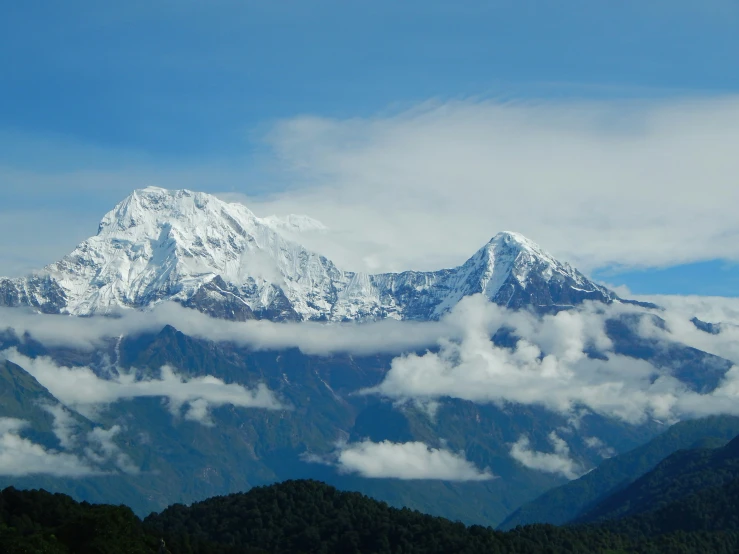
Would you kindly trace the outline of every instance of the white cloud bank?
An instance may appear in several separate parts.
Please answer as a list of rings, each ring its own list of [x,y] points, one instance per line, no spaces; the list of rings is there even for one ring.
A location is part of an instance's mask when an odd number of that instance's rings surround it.
[[[466,297],[442,321],[421,323],[388,321],[365,324],[346,324],[246,322],[242,323],[217,320],[176,305],[163,305],[151,312],[125,312],[121,318],[78,318],[40,315],[12,309],[0,310],[0,318],[20,334],[27,332],[45,344],[93,348],[104,338],[147,331],[155,332],[170,323],[188,335],[216,341],[228,341],[256,349],[297,347],[306,354],[329,355],[338,351],[359,354],[407,352],[396,357],[382,384],[369,391],[398,401],[415,400],[426,406],[446,396],[478,402],[536,404],[569,416],[585,409],[636,424],[652,417],[666,422],[709,413],[738,413],[739,370],[733,368],[716,390],[708,394],[696,394],[674,376],[670,367],[655,367],[647,362],[616,354],[605,330],[606,319],[626,313],[644,313],[644,309],[625,305],[606,306],[595,303],[541,318],[527,312],[512,312],[488,302],[483,296]],[[74,407],[140,396],[164,396],[176,412],[185,408],[185,417],[208,423],[208,408],[223,403],[277,409],[278,403],[265,388],[251,390],[207,378],[184,380],[165,367],[160,378],[138,382],[125,374],[113,381],[101,379],[86,368],[57,368],[48,359],[26,360],[13,351],[13,360],[29,370],[58,397]],[[647,323],[635,331],[660,343],[681,342],[739,363],[739,327],[728,325],[714,335],[698,330],[691,322],[693,303],[673,298],[666,311],[657,312],[666,322],[665,330]],[[503,326],[512,327],[521,340],[514,350],[496,347],[489,338]],[[704,315],[718,315],[728,323],[736,322],[735,305],[715,298],[714,308],[703,306]],[[593,359],[585,353],[594,350],[606,354],[608,359]],[[439,350],[422,354],[407,353],[434,346]]]
[[[445,397],[458,398],[480,403],[507,403],[536,404],[569,416],[576,416],[583,407],[595,413],[636,424],[651,418],[671,422],[681,418],[716,413],[739,414],[739,366],[732,367],[716,390],[705,395],[694,392],[672,374],[670,367],[655,367],[648,362],[616,354],[605,330],[606,318],[640,310],[629,306],[588,304],[579,309],[539,318],[526,312],[511,312],[490,303],[479,295],[463,299],[447,318],[447,323],[458,327],[461,340],[440,339],[440,350],[419,355],[414,353],[397,356],[381,385],[364,391],[397,400],[430,401]],[[662,341],[696,340],[710,352],[731,354],[732,335],[726,334],[712,335],[699,331],[685,318],[669,316],[666,331],[652,325],[642,325],[638,330],[642,335]],[[515,349],[497,347],[489,338],[503,325],[512,327],[521,338]],[[593,359],[585,353],[592,348],[607,355],[607,359]],[[739,356],[729,358],[736,363]]]
[[[551,432],[548,437],[554,451],[548,453],[532,450],[529,437],[521,436],[518,441],[511,446],[509,455],[526,467],[548,473],[559,474],[570,480],[575,479],[583,473],[582,467],[570,457],[570,451],[566,442],[555,433]]]
[[[58,365],[48,357],[28,358],[13,348],[0,353],[4,357],[23,368],[30,374],[56,398],[64,404],[74,408],[85,414],[91,414],[99,407],[113,403],[119,400],[146,397],[159,397],[166,398],[173,414],[178,415],[185,409],[184,418],[207,425],[212,425],[209,414],[210,409],[228,404],[245,408],[284,409],[272,392],[262,383],[252,390],[238,384],[228,384],[212,376],[185,378],[177,375],[170,366],[162,366],[160,379],[136,380],[135,375],[122,373],[112,380],[99,377],[88,367],[66,367]],[[65,421],[61,418],[56,420],[60,431],[60,440],[72,442]]]
[[[313,322],[289,323],[276,323],[264,320],[256,321],[236,322],[213,318],[191,309],[185,308],[174,302],[165,302],[148,311],[123,310],[120,318],[104,317],[84,318],[61,315],[42,315],[25,309],[0,307],[0,328],[12,328],[19,337],[26,333],[47,346],[60,346],[90,350],[101,345],[101,340],[146,332],[159,332],[166,325],[171,325],[188,336],[220,342],[230,342],[255,349],[274,349],[297,348],[307,354],[326,355],[343,352],[358,354],[397,353],[433,345],[439,337],[453,335],[455,331],[444,322],[404,322],[389,320],[368,323],[328,324]]]
[[[336,452],[327,459],[307,456],[308,461],[327,463],[336,466],[342,473],[355,473],[367,478],[394,478],[406,480],[414,480],[423,479],[453,481],[483,481],[495,478],[487,469],[482,471],[466,459],[462,453],[456,453],[440,448],[432,448],[421,442],[395,443],[387,440],[377,443],[367,440],[361,442],[340,444]]]
[[[259,215],[304,213],[323,222],[330,231],[300,236],[300,240],[347,269],[373,271],[441,268],[460,264],[499,230],[516,230],[584,270],[610,265],[655,267],[718,258],[739,260],[739,226],[735,208],[739,203],[739,159],[734,148],[739,141],[739,97],[729,96],[720,98],[613,101],[517,102],[475,101],[430,102],[404,112],[343,120],[314,117],[291,118],[277,125],[268,137],[275,154],[276,173],[283,172],[281,182],[292,183],[288,191],[269,197],[240,198]]]

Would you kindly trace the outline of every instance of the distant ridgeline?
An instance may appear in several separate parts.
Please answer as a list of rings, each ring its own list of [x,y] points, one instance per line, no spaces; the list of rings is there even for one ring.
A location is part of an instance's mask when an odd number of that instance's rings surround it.
[[[212,498],[189,506],[174,505],[141,521],[128,507],[78,503],[66,495],[6,488],[0,495],[0,553],[31,553],[131,554],[165,552],[173,554],[258,553],[445,553],[458,552],[473,553],[714,552],[736,552],[739,547],[739,438],[723,448],[681,451],[667,458],[651,472],[595,507],[582,521],[589,522],[561,527],[538,524],[503,532],[480,526],[471,526],[407,509],[397,509],[357,493],[343,492],[315,480],[294,480],[237,494]]]

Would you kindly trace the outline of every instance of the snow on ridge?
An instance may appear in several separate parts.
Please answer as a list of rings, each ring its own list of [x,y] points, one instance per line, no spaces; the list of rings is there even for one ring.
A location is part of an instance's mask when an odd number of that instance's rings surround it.
[[[51,308],[74,315],[106,313],[123,308],[147,308],[165,300],[188,301],[218,276],[230,289],[226,291],[212,284],[208,296],[236,297],[256,313],[279,313],[282,318],[335,320],[379,318],[412,319],[437,318],[468,294],[482,293],[492,300],[509,303],[525,301],[534,280],[541,289],[554,280],[554,295],[560,281],[580,290],[578,298],[593,292],[607,302],[616,296],[593,283],[566,264],[562,264],[524,236],[509,231],[498,234],[459,268],[438,271],[371,275],[339,270],[332,262],[289,239],[301,232],[327,230],[323,224],[305,215],[258,218],[243,204],[225,202],[211,195],[199,192],[148,187],[136,190],[103,217],[97,233],[59,261],[46,267],[44,271],[63,292],[52,297],[48,292],[36,292],[36,304],[55,303]],[[0,281],[0,294],[5,288],[17,304],[32,304],[18,290],[27,288],[28,279]]]

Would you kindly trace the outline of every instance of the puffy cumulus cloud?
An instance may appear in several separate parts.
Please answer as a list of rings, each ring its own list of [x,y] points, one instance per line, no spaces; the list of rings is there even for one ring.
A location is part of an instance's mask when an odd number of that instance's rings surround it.
[[[738,97],[631,101],[500,102],[471,100],[427,103],[400,113],[388,113],[366,118],[336,119],[300,117],[280,122],[268,136],[278,167],[292,187],[269,198],[255,196],[241,199],[259,215],[305,213],[323,222],[330,231],[301,236],[301,241],[348,269],[371,271],[442,268],[460,264],[499,230],[516,230],[538,242],[554,254],[587,269],[615,264],[653,267],[717,258],[739,259],[739,228],[734,207],[739,204],[739,189],[735,181],[739,164],[733,145],[739,142],[739,101]],[[667,182],[672,194],[663,194]]]
[[[663,392],[682,387],[678,381],[667,374],[661,375],[658,370],[646,362],[611,354],[608,360],[590,359],[585,352],[590,346],[606,352],[612,346],[604,330],[605,315],[599,308],[584,308],[579,311],[565,311],[539,318],[527,312],[509,312],[479,295],[463,299],[449,316],[449,321],[460,328],[461,340],[441,339],[439,351],[420,355],[412,353],[395,358],[383,382],[375,388],[364,391],[396,399],[434,399],[447,396],[478,402],[540,404],[556,412],[572,413],[580,406],[586,406],[597,412],[635,422],[644,418],[648,410],[664,418],[669,416],[669,407],[661,397]],[[498,347],[489,338],[502,326],[512,327],[521,338],[514,349]]]
[[[481,481],[493,479],[494,475],[487,469],[481,471],[461,453],[456,453],[440,448],[432,448],[421,442],[395,443],[387,440],[377,443],[367,440],[359,442],[339,444],[337,451],[327,458],[314,457],[305,457],[309,461],[328,463],[335,466],[343,473],[355,473],[368,478],[394,478],[407,480],[424,479],[455,481]]]
[[[99,346],[104,339],[149,332],[157,332],[167,325],[171,325],[189,336],[222,342],[230,342],[256,349],[272,349],[297,348],[307,354],[327,355],[339,352],[350,352],[355,354],[398,353],[432,345],[443,335],[451,336],[455,331],[444,322],[404,322],[389,320],[366,323],[321,324],[316,322],[280,323],[265,321],[236,322],[212,318],[173,302],[166,302],[147,312],[133,310],[120,312],[120,317],[103,317],[81,318],[57,315],[46,315],[15,308],[0,308],[0,328],[11,329],[20,336],[27,332],[36,340],[48,346],[62,346],[89,350]]]
[[[605,306],[590,303],[579,309],[539,317],[527,312],[510,312],[491,303],[480,295],[462,299],[447,319],[448,323],[458,327],[459,340],[440,339],[438,351],[404,354],[394,359],[382,383],[362,393],[377,394],[400,401],[426,401],[452,397],[480,403],[507,403],[536,404],[576,419],[582,416],[582,409],[636,424],[651,418],[669,422],[685,417],[710,413],[738,413],[737,368],[730,370],[717,389],[708,394],[697,394],[671,374],[670,367],[656,367],[647,362],[614,353],[605,329],[606,319],[628,313],[644,313],[643,309],[624,305]],[[520,339],[514,349],[495,346],[490,336],[502,326],[512,327]],[[643,323],[637,331],[667,341],[676,339],[668,328],[657,333]],[[603,359],[590,357],[587,353],[594,350],[606,355]]]
[[[27,422],[11,418],[0,418],[0,475],[15,477],[43,474],[61,477],[70,477],[75,478],[100,474],[102,471],[83,459],[73,454],[48,449],[25,438],[20,435],[21,431],[27,426]]]
[[[121,400],[145,397],[162,397],[168,399],[172,414],[178,414],[185,408],[185,418],[207,425],[211,425],[209,409],[228,404],[245,408],[284,409],[272,392],[263,383],[250,390],[239,384],[228,384],[212,376],[196,377],[187,379],[177,375],[171,367],[163,365],[159,379],[149,379],[137,380],[133,373],[122,373],[112,379],[104,379],[98,376],[88,367],[66,367],[58,365],[48,357],[29,358],[21,354],[15,349],[8,349],[1,354],[27,371],[55,397],[64,404],[73,407],[83,413],[92,414],[96,408]],[[71,438],[67,429],[67,422],[63,417],[57,421],[60,439],[69,442]]]
[[[521,436],[518,441],[511,446],[510,456],[528,468],[548,473],[559,474],[570,480],[575,479],[583,473],[582,468],[570,456],[570,450],[566,442],[555,433],[551,432],[548,437],[554,452],[543,452],[532,450],[528,436]]]

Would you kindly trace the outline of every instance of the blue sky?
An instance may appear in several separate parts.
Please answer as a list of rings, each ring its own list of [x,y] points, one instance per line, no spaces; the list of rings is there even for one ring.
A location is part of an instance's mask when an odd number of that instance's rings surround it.
[[[26,236],[17,244],[0,247],[0,273],[15,273],[50,261],[93,232],[101,215],[133,188],[151,183],[243,194],[256,201],[305,185],[302,173],[282,167],[299,159],[311,174],[309,186],[317,185],[316,154],[293,155],[289,138],[273,139],[283,124],[307,116],[341,124],[345,134],[355,120],[366,123],[407,114],[426,102],[467,102],[530,103],[648,102],[652,111],[667,103],[696,99],[705,102],[739,96],[739,5],[734,0],[576,1],[550,2],[527,0],[449,2],[331,1],[219,1],[100,2],[73,0],[59,3],[4,1],[0,34],[0,148],[0,231],[19,227]],[[707,245],[705,257],[697,244],[690,255],[661,258],[649,269],[648,256],[635,261],[621,259],[619,252],[584,266],[611,283],[628,285],[633,291],[739,295],[737,254]],[[710,192],[718,205],[732,197],[727,185]],[[494,223],[470,235],[469,243],[500,230]],[[49,239],[41,222],[54,221],[57,238]],[[547,247],[547,234],[530,225],[535,240]],[[734,236],[735,227],[715,228],[715,236]],[[603,265],[640,268],[619,273]],[[575,252],[554,243],[554,251]]]

